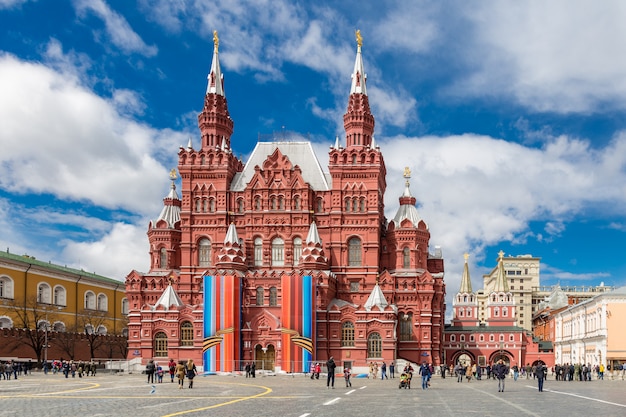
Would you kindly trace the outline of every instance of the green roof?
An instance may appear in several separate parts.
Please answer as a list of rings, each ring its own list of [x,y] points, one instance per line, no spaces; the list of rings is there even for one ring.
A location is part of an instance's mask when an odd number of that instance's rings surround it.
[[[44,268],[81,276],[108,283],[115,284],[123,283],[123,281],[118,280],[82,270],[54,264],[50,262],[44,262],[27,255],[19,255],[6,252],[0,251],[0,259],[5,259],[32,265],[35,265]]]

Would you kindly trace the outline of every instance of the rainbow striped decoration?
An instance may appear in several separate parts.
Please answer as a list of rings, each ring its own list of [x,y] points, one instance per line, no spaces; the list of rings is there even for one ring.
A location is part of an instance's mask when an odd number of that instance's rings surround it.
[[[282,360],[281,369],[288,372],[308,372],[310,364],[313,359],[315,348],[314,336],[315,330],[315,290],[313,277],[309,275],[301,277],[297,275],[293,276],[282,276],[281,281],[282,309]]]
[[[236,276],[204,276],[204,317],[203,366],[205,372],[231,372],[235,370],[235,364],[241,359],[241,339],[240,335],[241,321],[241,279]]]

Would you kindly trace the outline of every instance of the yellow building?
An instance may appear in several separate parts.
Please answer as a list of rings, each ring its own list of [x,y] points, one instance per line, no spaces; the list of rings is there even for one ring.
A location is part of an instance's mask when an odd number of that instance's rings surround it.
[[[88,272],[40,261],[30,256],[12,254],[8,252],[0,252],[0,329],[12,329],[19,331],[39,330],[36,340],[30,344],[38,359],[47,359],[48,348],[52,348],[48,340],[50,336],[62,333],[82,334],[87,336],[108,335],[126,336],[128,303],[125,296],[125,286],[123,282]],[[99,355],[92,348],[91,357]],[[22,356],[29,357],[28,352],[21,351]],[[57,338],[61,344],[62,337]],[[46,333],[41,337],[41,331]]]

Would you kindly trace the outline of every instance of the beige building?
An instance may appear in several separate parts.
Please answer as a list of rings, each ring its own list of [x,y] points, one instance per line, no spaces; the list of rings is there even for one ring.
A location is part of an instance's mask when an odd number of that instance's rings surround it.
[[[613,370],[617,364],[626,362],[626,334],[624,330],[626,323],[626,287],[621,287],[613,291],[601,293],[589,299],[555,314],[555,331],[554,350],[556,363],[587,363],[593,366],[601,364],[610,365]]]
[[[516,256],[506,256],[502,258],[502,261],[505,272],[508,289],[512,294],[514,298],[516,309],[516,325],[523,328],[528,331],[532,331],[532,319],[534,311],[533,294],[533,289],[539,287],[540,279],[540,258],[529,255],[518,255]],[[494,291],[498,271],[497,262],[496,265],[490,273],[483,276],[483,290],[477,291],[478,307],[478,318],[481,323],[485,323],[487,319],[487,295]]]

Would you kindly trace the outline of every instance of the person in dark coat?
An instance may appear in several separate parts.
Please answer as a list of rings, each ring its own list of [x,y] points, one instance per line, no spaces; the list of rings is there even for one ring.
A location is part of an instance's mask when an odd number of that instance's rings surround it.
[[[538,381],[538,390],[539,392],[543,392],[543,384],[546,377],[547,369],[545,365],[541,363],[539,363],[536,368],[535,373],[536,376]]]
[[[330,388],[332,385],[332,389],[334,389],[335,375],[335,371],[336,365],[332,356],[331,356],[327,362],[326,364],[328,373],[327,376],[327,388]]]
[[[494,376],[498,381],[498,392],[504,392],[505,386],[505,380],[507,375],[509,371],[508,367],[505,364],[501,358],[495,366],[492,369]]]

